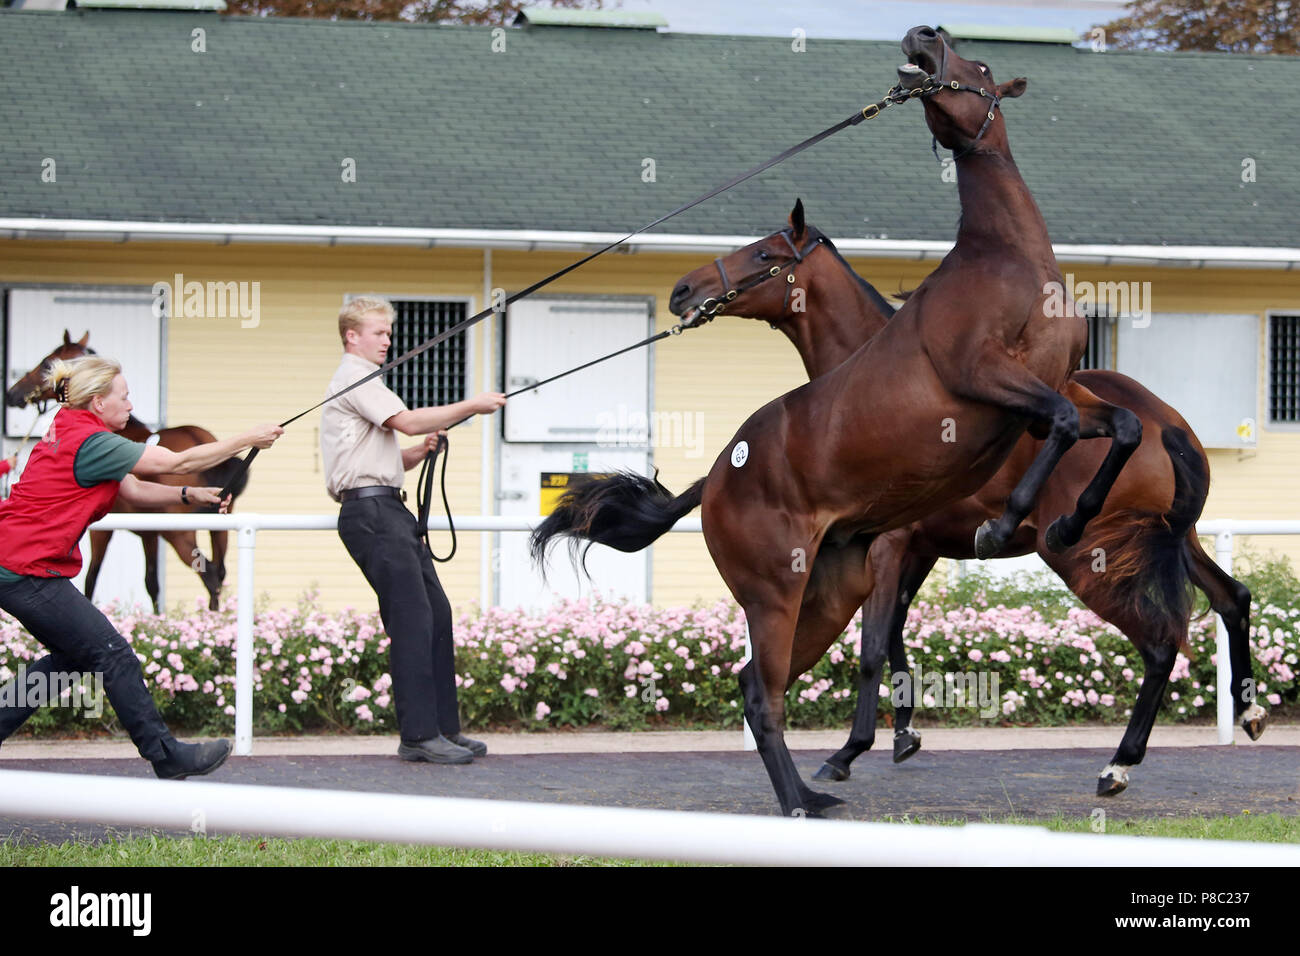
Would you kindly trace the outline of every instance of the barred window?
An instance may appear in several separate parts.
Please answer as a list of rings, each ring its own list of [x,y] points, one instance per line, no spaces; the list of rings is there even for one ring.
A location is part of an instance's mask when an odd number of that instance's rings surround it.
[[[1089,307],[1085,309],[1088,316],[1088,341],[1086,350],[1078,365],[1079,369],[1113,370],[1115,366],[1115,334],[1116,318],[1104,308]]]
[[[465,329],[409,361],[385,373],[385,383],[411,408],[447,405],[466,398],[467,333]],[[467,309],[465,302],[389,299],[395,311],[389,357],[390,361],[466,319]]]
[[[1300,315],[1276,315],[1270,315],[1269,328],[1268,366],[1269,382],[1268,393],[1269,421],[1279,423],[1300,423]]]

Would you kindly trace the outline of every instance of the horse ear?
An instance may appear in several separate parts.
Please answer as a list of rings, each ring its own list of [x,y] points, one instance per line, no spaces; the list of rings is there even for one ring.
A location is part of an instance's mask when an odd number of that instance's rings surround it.
[[[81,338],[77,344],[83,347],[87,345],[89,337],[89,331],[86,331]]]
[[[69,332],[65,327],[64,338],[64,345],[70,345],[72,344]]]
[[[998,85],[997,92],[1000,99],[1007,98],[1013,98],[1021,96],[1025,91],[1027,87],[1027,79],[1023,77]]]
[[[804,209],[801,198],[797,198],[795,206],[790,217],[790,222],[793,232],[796,237],[802,236],[805,230],[806,225]]]

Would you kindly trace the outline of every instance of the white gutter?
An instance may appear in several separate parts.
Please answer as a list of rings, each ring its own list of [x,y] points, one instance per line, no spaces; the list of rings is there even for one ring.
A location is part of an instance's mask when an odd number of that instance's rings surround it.
[[[626,233],[581,231],[444,229],[292,225],[282,224],[165,223],[134,221],[69,220],[0,217],[0,239],[61,240],[127,242],[293,243],[325,245],[381,245],[511,250],[590,251],[620,240]],[[1294,270],[1300,268],[1300,247],[1118,245],[1061,243],[1053,246],[1058,261],[1110,265],[1150,265],[1192,268],[1208,267]],[[921,260],[942,258],[953,247],[950,241],[831,237],[845,256]],[[655,233],[639,235],[622,247],[630,252],[727,252],[756,241],[761,236],[676,234]]]

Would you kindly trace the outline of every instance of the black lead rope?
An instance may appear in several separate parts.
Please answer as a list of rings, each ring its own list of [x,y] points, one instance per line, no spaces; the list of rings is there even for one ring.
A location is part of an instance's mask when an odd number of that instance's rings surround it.
[[[449,448],[447,436],[442,436],[435,449],[428,452],[423,461],[417,483],[417,504],[419,525],[430,557],[441,564],[450,561],[457,551],[457,539],[446,489],[447,452]],[[432,548],[428,523],[432,499],[433,463],[439,453],[444,455],[441,476],[441,487],[442,497],[452,539],[451,551],[444,557],[437,556]],[[557,380],[636,349],[647,346],[669,336],[680,334],[684,327],[680,324],[637,343],[507,394],[506,399],[528,391],[532,391]],[[449,429],[464,423],[474,416],[470,415],[450,425]]]
[[[507,298],[501,306],[485,309],[440,333],[336,393],[282,423],[280,427],[285,427],[307,414],[393,368],[410,360],[450,337],[465,330],[497,311],[559,279],[597,257],[642,233],[692,208],[782,162],[846,128],[877,116],[887,107],[921,95],[919,91],[910,93],[897,84],[887,92],[884,98],[863,108],[840,122],[811,137],[652,221]],[[224,498],[244,475],[261,449],[255,447],[242,460],[219,497]]]

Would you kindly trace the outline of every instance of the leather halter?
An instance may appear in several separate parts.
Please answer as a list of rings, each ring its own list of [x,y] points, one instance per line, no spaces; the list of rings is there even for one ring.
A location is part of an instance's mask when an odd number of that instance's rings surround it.
[[[726,273],[721,256],[714,260],[723,288],[727,290],[719,296],[706,298],[698,307],[697,320],[694,324],[701,324],[712,319],[739,296],[788,269],[786,289],[782,307],[782,315],[786,310],[795,280],[793,267],[800,263],[825,238],[823,234],[814,230],[811,238],[801,250],[793,242],[793,229],[788,227],[773,235],[782,237],[790,248],[792,255],[780,263],[772,265],[734,288]]]
[[[955,80],[947,81],[943,79],[946,70],[949,47],[944,43],[938,72],[925,78],[920,86],[909,92],[924,98],[929,97],[942,90],[964,91],[974,93],[984,98],[993,100],[980,129],[971,143],[964,149],[953,154],[953,162],[972,153],[995,118],[994,110],[1000,109],[1000,99],[995,92],[962,84]],[[932,136],[932,150],[937,160],[939,159],[937,151],[937,136]]]

